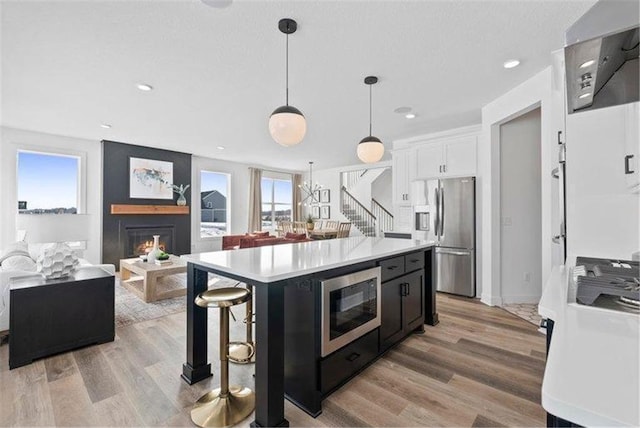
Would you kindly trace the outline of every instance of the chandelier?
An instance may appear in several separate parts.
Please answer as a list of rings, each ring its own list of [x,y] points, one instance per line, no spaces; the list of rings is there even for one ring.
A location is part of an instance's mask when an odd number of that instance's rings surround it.
[[[323,186],[319,184],[314,184],[313,182],[312,169],[313,163],[311,160],[309,163],[309,180],[308,184],[306,181],[301,185],[297,185],[302,190],[304,198],[297,204],[306,206],[320,202],[319,197],[315,194],[318,193]]]

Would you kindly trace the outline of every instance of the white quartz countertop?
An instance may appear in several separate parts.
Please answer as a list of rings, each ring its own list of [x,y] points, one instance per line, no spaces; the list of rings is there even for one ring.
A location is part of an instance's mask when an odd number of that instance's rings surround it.
[[[351,238],[334,239],[233,250],[184,255],[182,257],[189,262],[264,283],[273,282],[350,265],[361,262],[378,259],[431,247],[435,243],[427,241],[389,238],[349,237]]]
[[[575,302],[575,293],[570,284],[570,267],[561,266],[554,269],[544,290],[539,306],[539,315],[553,320],[555,324],[542,386],[542,404],[546,411],[556,416],[583,426],[640,426],[640,372],[640,315],[582,305]]]

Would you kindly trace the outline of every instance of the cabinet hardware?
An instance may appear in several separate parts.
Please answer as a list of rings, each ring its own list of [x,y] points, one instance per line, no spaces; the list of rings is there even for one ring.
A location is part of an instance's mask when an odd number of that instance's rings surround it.
[[[556,179],[559,179],[559,168],[554,168],[551,173],[551,176]]]
[[[394,270],[398,268],[398,266],[396,265],[391,265],[393,266],[388,266],[387,269],[390,270]]]
[[[411,258],[410,263],[416,263],[420,261],[419,259],[412,259]]]
[[[559,145],[563,144],[561,140],[562,131],[558,131],[557,134],[557,142]]]
[[[629,162],[633,157],[634,159],[634,155],[626,155],[625,158],[625,174],[632,174],[636,171],[630,169],[630,165]]]
[[[442,173],[442,165],[439,165],[439,172]]]
[[[447,173],[446,172],[446,165],[443,165],[442,168],[443,168],[443,172]]]
[[[353,362],[354,361],[362,355],[356,352],[355,352],[346,357],[346,358],[349,362]]]
[[[405,283],[406,287],[406,292],[405,296],[409,296],[410,294],[410,286],[411,284],[409,283]]]

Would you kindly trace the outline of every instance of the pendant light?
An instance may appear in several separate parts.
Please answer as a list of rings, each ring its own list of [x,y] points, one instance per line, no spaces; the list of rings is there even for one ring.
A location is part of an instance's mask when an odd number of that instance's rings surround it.
[[[292,19],[286,18],[280,20],[278,26],[281,32],[286,35],[286,105],[280,107],[273,111],[269,120],[269,131],[273,139],[279,144],[285,146],[292,146],[301,142],[305,136],[306,130],[306,120],[301,111],[294,107],[289,105],[288,72],[288,36],[297,30],[297,22]]]
[[[316,196],[316,192],[322,189],[323,185],[316,183],[315,185],[313,182],[313,174],[312,169],[313,163],[311,160],[309,163],[309,182],[307,183],[306,181],[301,185],[298,186],[304,194],[305,197],[297,204],[306,206],[313,204],[320,203],[320,200]]]
[[[374,163],[380,161],[384,154],[384,145],[378,138],[372,135],[372,86],[378,82],[378,78],[375,76],[368,76],[364,79],[364,83],[369,86],[370,99],[369,106],[369,135],[361,140],[357,148],[357,155],[360,160],[365,163]]]

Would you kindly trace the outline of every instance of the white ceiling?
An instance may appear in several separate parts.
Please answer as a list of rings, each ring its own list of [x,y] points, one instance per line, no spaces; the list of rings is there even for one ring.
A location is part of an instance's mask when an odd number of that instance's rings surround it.
[[[2,125],[95,140],[108,139],[193,153],[199,155],[287,169],[304,169],[311,159],[321,168],[359,163],[355,154],[357,142],[368,132],[368,92],[362,78],[372,73],[381,79],[373,89],[374,132],[390,150],[392,139],[479,123],[481,107],[549,65],[551,51],[562,47],[564,30],[595,2],[591,1],[260,1],[235,1],[227,8],[212,8],[197,0],[177,1],[27,1],[2,1]],[[281,147],[272,141],[267,130],[268,115],[284,102],[285,36],[276,29],[279,18],[292,17],[299,22],[298,32],[290,36],[290,102],[306,115],[309,128],[304,142],[293,148]],[[410,121],[392,111],[399,106],[412,106],[418,117]],[[509,58],[519,58],[523,64],[509,71],[501,66]],[[140,81],[155,86],[152,92],[140,92],[134,85]],[[113,125],[111,129],[100,128],[101,122]]]

